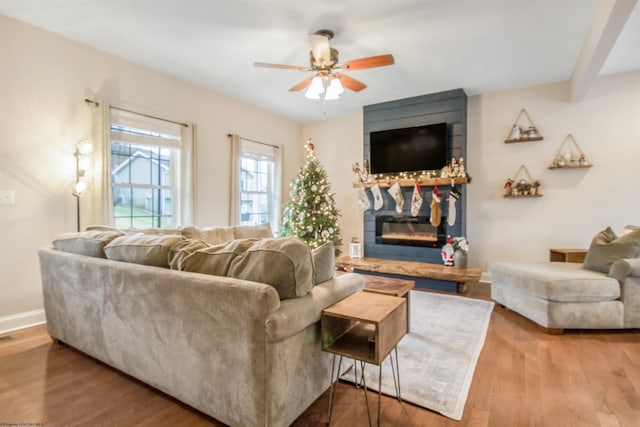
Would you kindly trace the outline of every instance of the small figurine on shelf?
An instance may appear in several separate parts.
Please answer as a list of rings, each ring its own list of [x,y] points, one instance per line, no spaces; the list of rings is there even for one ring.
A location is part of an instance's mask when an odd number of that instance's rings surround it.
[[[370,169],[369,164],[369,160],[367,159],[366,158],[363,162],[363,168],[361,172],[361,179],[363,182],[367,182],[369,179],[369,173]]]
[[[450,174],[450,169],[448,165],[442,168],[440,175],[441,178],[448,178]]]
[[[452,157],[450,167],[450,173],[451,177],[455,177],[458,176],[459,168],[458,162],[457,161],[455,157]]]
[[[457,177],[458,176],[459,177],[465,178],[466,176],[466,172],[464,164],[464,158],[462,157],[460,157],[458,164],[459,164]]]
[[[588,164],[586,158],[587,157],[583,154],[582,153],[579,157],[578,162],[579,165],[584,165]]]
[[[509,139],[514,140],[518,140],[522,138],[522,129],[516,124],[514,124],[510,134]]]
[[[454,254],[453,239],[449,234],[447,237],[447,243],[442,247],[441,254],[443,262],[445,266],[454,266]]]
[[[541,183],[539,180],[535,180],[530,189],[530,194],[533,195],[539,194]]]
[[[361,169],[358,161],[352,165],[352,170],[354,174],[354,180],[355,182],[362,181],[361,176]]]
[[[531,139],[539,137],[536,129],[534,126],[530,126],[528,129],[526,134],[527,138],[531,138]]]
[[[514,195],[528,195],[530,190],[531,186],[525,179],[521,179],[514,187],[513,192]]]
[[[515,182],[511,179],[509,179],[505,182],[504,186],[505,194],[506,195],[508,196],[512,194],[512,190],[513,182]]]

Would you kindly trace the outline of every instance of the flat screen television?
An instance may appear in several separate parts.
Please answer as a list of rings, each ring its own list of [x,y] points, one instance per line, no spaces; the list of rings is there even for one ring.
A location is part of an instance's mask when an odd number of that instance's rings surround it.
[[[427,170],[439,170],[446,166],[448,158],[447,129],[447,123],[440,123],[414,127],[380,131],[370,132],[370,173],[375,174],[389,174],[403,172],[411,172]]]

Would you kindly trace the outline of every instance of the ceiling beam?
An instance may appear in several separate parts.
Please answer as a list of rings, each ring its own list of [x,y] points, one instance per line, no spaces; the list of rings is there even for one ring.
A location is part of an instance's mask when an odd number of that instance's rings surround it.
[[[570,100],[574,102],[581,101],[585,96],[589,88],[596,79],[611,50],[624,27],[638,0],[598,0],[598,4],[570,81]]]

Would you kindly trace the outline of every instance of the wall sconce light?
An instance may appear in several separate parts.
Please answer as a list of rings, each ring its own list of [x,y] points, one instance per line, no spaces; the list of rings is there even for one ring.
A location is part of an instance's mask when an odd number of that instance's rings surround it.
[[[80,197],[86,193],[89,188],[89,173],[91,166],[91,155],[93,151],[93,144],[90,140],[86,139],[77,143],[74,155],[76,158],[76,180],[73,186],[73,196]]]

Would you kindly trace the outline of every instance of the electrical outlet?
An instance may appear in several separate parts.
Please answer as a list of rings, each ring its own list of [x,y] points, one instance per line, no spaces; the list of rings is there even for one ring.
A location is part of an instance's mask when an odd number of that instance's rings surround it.
[[[14,205],[15,203],[15,192],[11,190],[0,190],[0,205]]]

